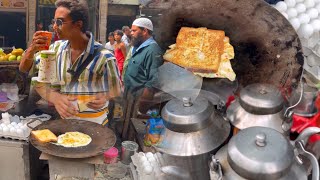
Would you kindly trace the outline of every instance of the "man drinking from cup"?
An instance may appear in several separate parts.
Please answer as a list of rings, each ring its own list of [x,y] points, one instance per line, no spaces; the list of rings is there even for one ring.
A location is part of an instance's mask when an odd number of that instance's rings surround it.
[[[55,4],[57,8],[54,17],[52,21],[54,30],[61,40],[54,42],[49,49],[55,51],[56,69],[57,80],[60,85],[60,90],[58,91],[49,87],[48,85],[40,85],[36,87],[36,91],[40,94],[40,96],[53,104],[55,108],[62,118],[73,118],[82,119],[102,124],[107,123],[108,105],[108,100],[121,94],[121,87],[118,70],[116,65],[114,56],[100,44],[94,40],[93,34],[87,31],[89,23],[89,9],[86,0],[57,0]],[[43,48],[46,44],[48,37],[43,36],[41,32],[36,32],[33,37],[33,41],[24,54],[19,69],[24,72],[29,71],[35,65],[34,61],[37,52]]]

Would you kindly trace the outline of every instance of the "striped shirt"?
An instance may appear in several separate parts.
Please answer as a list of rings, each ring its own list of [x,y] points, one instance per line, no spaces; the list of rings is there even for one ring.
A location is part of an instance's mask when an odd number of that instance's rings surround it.
[[[78,79],[74,86],[70,89],[68,85],[71,82],[72,76],[69,72],[71,71],[75,72],[86,59],[89,55],[94,53],[94,50],[98,48],[102,45],[94,40],[93,34],[88,32],[87,34],[90,38],[87,47],[84,51],[72,65],[71,58],[71,53],[70,44],[68,40],[60,40],[51,45],[49,50],[54,50],[56,53],[56,65],[57,79],[60,86],[60,92],[63,94],[82,95],[95,94],[101,92],[108,92],[113,94],[117,94],[122,91],[122,87],[120,79],[120,75],[118,69],[116,65],[116,60],[112,53],[108,50],[104,49],[97,53],[93,58],[93,59],[86,67],[80,75]],[[86,111],[79,113],[81,117],[89,117],[83,114],[88,113],[86,114],[101,112],[101,110],[86,109]],[[40,60],[40,54],[37,54],[35,59],[37,65]],[[108,103],[101,109],[106,109]],[[98,122],[99,121],[103,121],[104,118],[99,118]]]

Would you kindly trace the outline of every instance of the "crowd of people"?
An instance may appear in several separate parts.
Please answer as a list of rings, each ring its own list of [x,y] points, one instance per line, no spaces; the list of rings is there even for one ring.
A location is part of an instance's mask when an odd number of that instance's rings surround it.
[[[60,89],[54,88],[46,84],[41,84],[36,87],[36,90],[42,98],[53,104],[55,108],[62,118],[75,118],[87,120],[102,124],[109,122],[107,117],[109,100],[121,96],[125,98],[129,93],[137,97],[152,98],[154,90],[153,85],[156,81],[158,68],[163,62],[161,49],[153,38],[152,34],[154,29],[151,20],[147,18],[138,18],[133,22],[131,27],[123,26],[122,29],[109,33],[107,43],[103,45],[96,41],[92,33],[88,31],[89,21],[89,9],[86,0],[56,0],[56,9],[52,25],[55,34],[59,35],[59,39],[52,44],[49,49],[55,52],[57,71],[57,78],[60,84]],[[22,58],[19,69],[23,72],[29,72],[35,68],[40,56],[39,50],[43,47],[48,38],[42,36],[37,30],[33,37],[32,42],[25,52]],[[72,103],[77,99],[89,94],[94,97],[91,101],[87,103],[88,110],[81,112]]]

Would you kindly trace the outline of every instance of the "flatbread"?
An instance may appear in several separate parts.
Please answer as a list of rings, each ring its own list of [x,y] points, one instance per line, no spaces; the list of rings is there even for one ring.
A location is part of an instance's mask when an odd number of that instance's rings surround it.
[[[176,40],[176,44],[170,45],[163,57],[166,60],[185,68],[190,71],[202,77],[213,78],[227,78],[231,81],[235,81],[236,75],[232,68],[230,61],[235,56],[233,47],[230,43],[230,39],[226,36],[224,31],[218,30],[213,30],[205,28],[198,28],[182,27],[178,35]]]
[[[170,47],[171,49],[167,50],[164,56],[163,55],[164,59],[178,65],[186,68],[195,70],[199,72],[217,72],[220,64],[221,58],[222,53],[223,55],[224,45],[223,40],[225,36],[224,31],[216,30],[209,30],[206,28],[196,28],[182,27],[178,35],[176,40],[176,44]]]
[[[59,145],[66,147],[78,147],[87,146],[92,140],[92,139],[89,135],[79,132],[67,132],[64,134],[62,134],[58,136],[58,140],[56,144]]]

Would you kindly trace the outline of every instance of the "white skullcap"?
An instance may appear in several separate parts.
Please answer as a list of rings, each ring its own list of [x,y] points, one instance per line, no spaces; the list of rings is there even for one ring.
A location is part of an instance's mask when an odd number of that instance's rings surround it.
[[[143,27],[148,29],[152,31],[153,31],[153,25],[150,19],[146,18],[139,18],[135,20],[133,20],[135,21],[131,24],[139,27]]]

